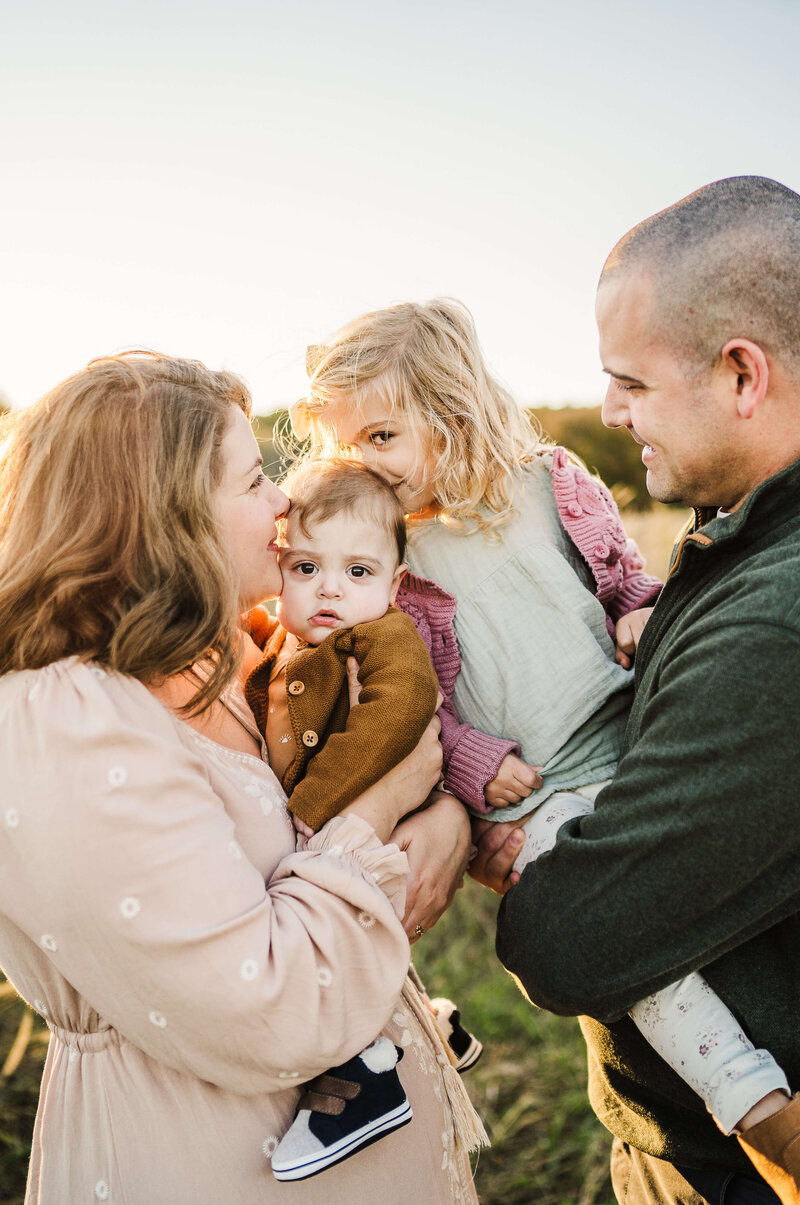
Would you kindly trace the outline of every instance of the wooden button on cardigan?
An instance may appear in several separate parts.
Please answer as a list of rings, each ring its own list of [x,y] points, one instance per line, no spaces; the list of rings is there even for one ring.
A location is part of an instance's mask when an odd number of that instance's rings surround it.
[[[438,683],[427,649],[411,618],[392,607],[380,620],[333,632],[319,646],[300,649],[286,664],[288,714],[298,751],[281,779],[292,811],[315,831],[397,764],[416,746],[436,709]],[[261,732],[267,731],[269,679],[287,633],[275,622],[267,623],[251,612],[251,635],[265,650],[264,659],[249,673],[244,690]],[[358,661],[361,692],[358,705],[350,710],[345,663],[351,655]]]

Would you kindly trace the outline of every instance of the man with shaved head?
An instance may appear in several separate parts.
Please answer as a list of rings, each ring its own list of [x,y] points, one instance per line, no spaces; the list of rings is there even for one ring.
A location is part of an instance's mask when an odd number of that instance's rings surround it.
[[[602,417],[606,426],[625,427],[641,446],[649,491],[656,499],[694,506],[694,524],[675,552],[670,575],[636,652],[636,692],[618,772],[590,815],[565,823],[553,852],[530,864],[503,902],[498,919],[497,952],[537,1004],[564,1015],[581,1014],[589,1051],[590,1098],[599,1117],[615,1136],[611,1176],[620,1203],[728,1203],[800,1202],[800,1099],[774,1092],[740,1121],[742,1141],[723,1135],[692,1090],[654,1053],[626,1014],[635,1003],[697,969],[742,1023],[751,1040],[777,1058],[794,1090],[800,1087],[800,493],[800,196],[770,179],[741,177],[713,183],[635,227],[612,251],[602,273],[597,300],[601,356],[609,381]],[[477,877],[504,886],[517,848],[497,824],[481,839]]]

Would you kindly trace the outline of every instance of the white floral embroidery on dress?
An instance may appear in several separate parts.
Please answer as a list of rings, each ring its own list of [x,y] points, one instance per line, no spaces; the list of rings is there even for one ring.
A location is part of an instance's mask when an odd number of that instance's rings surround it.
[[[252,981],[257,977],[259,970],[258,962],[254,959],[247,959],[241,964],[240,973],[243,980]]]
[[[266,1158],[270,1160],[279,1144],[279,1140],[277,1136],[271,1134],[264,1142],[262,1146],[262,1150]]]
[[[41,686],[41,681],[39,677],[37,677],[28,692],[28,701],[35,701],[36,697],[39,695]]]
[[[318,982],[320,986],[326,987],[331,985],[333,979],[331,971],[327,968],[319,968],[317,974]]]
[[[149,1013],[149,1019],[151,1023],[160,1028],[165,1028],[167,1025],[167,1020],[165,1016],[156,1010],[154,1010]]]
[[[123,917],[127,919],[131,919],[137,916],[141,910],[141,905],[139,900],[134,897],[126,897],[119,903],[119,909]]]
[[[58,947],[55,938],[50,934],[45,934],[40,937],[40,942],[43,948],[51,952],[57,951]]]
[[[300,1073],[297,1071],[281,1071],[277,1074],[279,1079],[294,1079],[299,1078]]]
[[[98,1180],[94,1188],[95,1196],[100,1200],[104,1201],[109,1198],[110,1190],[109,1185],[103,1180]]]
[[[343,853],[343,849],[342,845],[337,843],[332,845],[329,850],[331,854],[337,857],[341,857]]]
[[[231,840],[228,845],[228,852],[235,860],[241,860],[243,856],[241,848],[235,840]]]
[[[68,1059],[70,1063],[74,1062],[78,1060],[80,1056],[80,1052],[77,1047],[70,1047]]]
[[[5,814],[6,825],[10,828],[16,828],[19,823],[19,814],[15,808],[8,808]]]
[[[33,1007],[36,1012],[45,1017],[48,1015],[48,1010],[45,1004],[37,998],[33,1002]]]
[[[126,782],[128,775],[127,770],[122,766],[114,766],[109,769],[107,777],[108,783],[110,787],[115,788],[121,786]]]
[[[266,816],[270,815],[273,809],[274,803],[267,784],[259,779],[253,779],[245,789],[246,794],[257,799],[263,814]]]
[[[364,928],[370,928],[374,926],[376,922],[376,917],[364,911],[360,911],[358,916],[359,922]]]

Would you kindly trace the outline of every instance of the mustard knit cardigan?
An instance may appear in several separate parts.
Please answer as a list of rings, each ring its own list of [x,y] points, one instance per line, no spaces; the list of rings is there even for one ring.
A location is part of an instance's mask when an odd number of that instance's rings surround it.
[[[410,617],[392,607],[381,619],[334,632],[319,646],[301,649],[287,662],[285,674],[289,715],[297,751],[281,780],[292,812],[316,831],[414,749],[437,708],[438,682],[425,645]],[[244,693],[262,733],[266,731],[270,675],[287,633],[260,608],[250,614],[251,635],[264,650],[263,660],[248,674]],[[349,709],[346,664],[350,655],[358,661],[361,690],[358,706]]]

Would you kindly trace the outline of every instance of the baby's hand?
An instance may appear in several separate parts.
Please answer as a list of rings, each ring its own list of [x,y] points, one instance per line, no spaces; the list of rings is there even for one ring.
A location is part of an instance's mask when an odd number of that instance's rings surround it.
[[[296,831],[307,840],[314,836],[314,830],[307,825],[296,815],[292,813],[292,818]]]
[[[484,794],[487,804],[494,807],[502,807],[520,802],[530,794],[532,790],[541,786],[542,782],[539,772],[540,767],[530,766],[514,754],[507,754],[503,760],[496,776],[485,788]]]
[[[625,669],[630,668],[644,628],[653,608],[649,607],[632,611],[622,617],[616,625],[616,649],[615,660]]]

